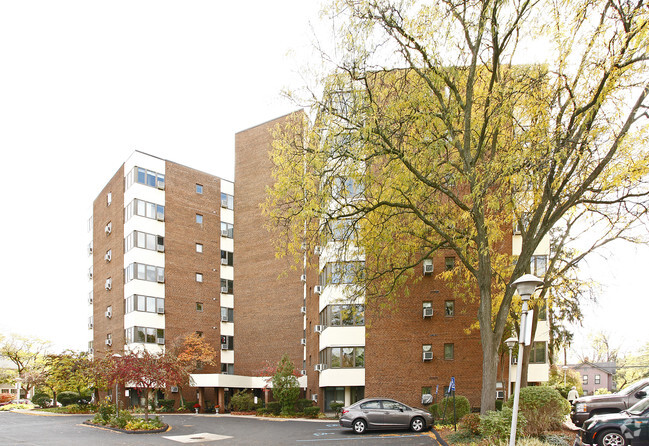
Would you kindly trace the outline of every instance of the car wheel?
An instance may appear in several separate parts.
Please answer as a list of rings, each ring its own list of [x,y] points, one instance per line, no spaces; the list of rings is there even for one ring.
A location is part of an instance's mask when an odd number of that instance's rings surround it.
[[[367,423],[362,419],[355,419],[352,426],[353,427],[353,431],[357,434],[363,434],[365,431],[367,427]]]
[[[601,446],[625,446],[628,444],[625,438],[620,431],[616,430],[606,430],[599,435],[597,444]]]
[[[411,430],[415,432],[420,432],[424,430],[425,424],[424,420],[420,417],[416,417],[411,420],[410,426]]]

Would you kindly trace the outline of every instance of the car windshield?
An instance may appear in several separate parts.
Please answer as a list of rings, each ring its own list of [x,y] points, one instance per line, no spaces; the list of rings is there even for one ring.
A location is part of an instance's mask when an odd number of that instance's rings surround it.
[[[649,397],[643,399],[634,405],[630,408],[628,410],[629,413],[635,415],[639,415],[645,411],[649,408]]]
[[[635,389],[637,388],[634,386],[630,386],[628,387],[623,389],[616,393],[619,395],[625,396],[628,395],[633,392],[634,388]],[[649,384],[649,381],[648,381],[643,385],[645,385]]]

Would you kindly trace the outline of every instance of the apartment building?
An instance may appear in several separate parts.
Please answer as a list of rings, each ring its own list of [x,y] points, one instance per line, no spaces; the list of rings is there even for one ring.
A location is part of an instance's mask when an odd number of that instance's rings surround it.
[[[136,151],[121,166],[94,201],[92,216],[89,221],[89,244],[88,347],[90,352],[99,355],[142,350],[159,353],[191,333],[198,332],[212,345],[221,347],[219,371],[205,367],[206,372],[231,372],[233,368],[234,262],[233,226],[234,222],[234,186],[231,182],[191,168]],[[184,389],[187,398],[196,399],[196,389]],[[132,402],[136,403],[135,391],[131,393]]]

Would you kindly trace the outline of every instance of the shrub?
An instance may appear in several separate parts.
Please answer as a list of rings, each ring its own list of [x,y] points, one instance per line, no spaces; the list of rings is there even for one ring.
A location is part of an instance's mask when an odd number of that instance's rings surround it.
[[[186,401],[183,406],[185,410],[192,412],[194,412],[194,406],[199,403],[196,401]]]
[[[528,421],[524,430],[525,434],[532,436],[538,436],[548,431],[560,429],[565,418],[570,412],[570,404],[561,395],[556,389],[546,386],[523,387],[520,392],[519,403],[519,407],[520,411]],[[506,403],[509,408],[513,405],[513,398]]]
[[[469,413],[462,418],[459,423],[460,429],[466,431],[472,435],[480,435],[480,415],[477,413]]]
[[[498,411],[502,410],[503,405],[503,401],[501,400],[496,400],[495,405],[495,409]]]
[[[0,406],[0,411],[10,411],[14,409],[31,409],[35,406],[28,404],[19,404],[11,403],[13,404],[8,404],[4,406]]]
[[[230,406],[233,411],[241,411],[246,412],[250,411],[254,409],[254,399],[253,395],[242,390],[233,395],[230,401]]]
[[[57,396],[57,401],[63,405],[64,406],[66,406],[72,404],[78,404],[78,403],[81,398],[81,397],[78,393],[70,391],[66,391],[64,392],[60,392]]]
[[[307,417],[314,418],[318,418],[320,410],[320,408],[316,406],[313,406],[309,407],[305,407],[303,410],[304,415]]]
[[[93,420],[94,422],[98,422],[100,424],[105,424],[109,422],[115,412],[115,407],[107,400],[106,400],[100,404],[97,409],[97,412]]]
[[[116,426],[122,429],[126,429],[125,428],[129,422],[133,421],[133,416],[126,410],[121,410],[118,415],[119,416],[115,417],[113,421]]]
[[[8,402],[15,399],[15,396],[9,393],[1,393],[0,396],[0,403],[3,403]]]
[[[266,408],[268,413],[275,415],[279,415],[282,408],[281,403],[277,401],[273,401],[268,403]]]
[[[430,406],[429,410],[435,419],[439,419],[439,423],[444,424],[452,424],[471,412],[470,404],[467,398],[463,396],[455,396],[455,417],[454,419],[453,400],[453,396],[443,398],[439,403]]]
[[[504,407],[501,411],[489,411],[480,417],[480,431],[483,436],[493,441],[502,440],[506,440],[509,436],[511,428],[512,418],[513,413],[512,409],[508,407]],[[527,422],[525,415],[519,414],[517,421],[517,433],[522,432]]]
[[[38,406],[43,407],[48,407],[50,404],[51,400],[51,396],[44,392],[38,392],[33,395],[31,399],[32,403]]]
[[[305,409],[313,406],[313,401],[310,399],[298,399],[296,403],[296,408],[297,412],[302,413],[304,413]]]
[[[163,412],[172,412],[175,402],[175,400],[171,399],[160,399],[159,398],[158,403],[160,407]]]
[[[262,416],[267,414],[268,412],[266,408],[261,407],[256,409],[256,415],[258,416]]]
[[[335,412],[336,416],[338,416],[340,411],[344,407],[344,403],[342,402],[332,402],[330,405],[331,409]]]

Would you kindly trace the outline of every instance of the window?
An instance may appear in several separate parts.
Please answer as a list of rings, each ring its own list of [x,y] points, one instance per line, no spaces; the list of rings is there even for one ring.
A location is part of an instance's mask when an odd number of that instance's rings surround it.
[[[233,336],[221,336],[221,346],[222,350],[233,350],[234,348]]]
[[[203,187],[202,185],[197,183],[196,186],[196,193],[201,194],[203,194]]]
[[[361,403],[361,408],[364,409],[382,409],[380,401],[370,401],[362,404]]]
[[[152,187],[156,187],[159,189],[164,189],[165,183],[165,176],[162,174],[139,167],[135,167],[126,175],[126,188],[128,188],[135,183],[137,183]]]
[[[196,223],[201,224],[203,224],[203,215],[199,214],[197,214],[196,213],[195,218]]]
[[[446,301],[445,302],[445,316],[449,316],[450,317],[454,316],[454,300],[448,300]]]
[[[232,308],[222,307],[221,308],[221,321],[224,322],[233,322],[233,314],[234,310]]]
[[[125,313],[129,313],[135,311],[153,313],[164,314],[165,308],[164,298],[140,295],[133,295],[125,298]]]
[[[229,266],[233,266],[233,253],[227,251],[221,250],[221,264],[224,265]]]
[[[196,272],[195,277],[196,282],[202,283],[203,281],[203,274],[201,273],[197,273]]]
[[[163,345],[165,341],[165,330],[151,327],[145,327],[135,326],[125,329],[125,333],[126,343],[147,343]]]
[[[233,280],[223,279],[221,279],[221,293],[226,294],[233,294]]]
[[[547,305],[545,300],[544,300],[539,304],[538,319],[540,321],[546,321],[547,319]]]
[[[454,359],[454,344],[452,343],[446,343],[448,344],[444,344],[444,359],[446,360],[450,360]]]
[[[221,194],[221,207],[226,208],[232,210],[233,208],[233,196],[228,194],[222,193]]]
[[[446,271],[449,271],[454,269],[455,265],[455,257],[445,257],[445,267]]]
[[[530,353],[530,364],[536,363],[541,364],[546,363],[546,342],[533,342]]]
[[[196,243],[195,248],[196,248],[196,252],[199,253],[203,253],[203,245],[199,243]]]
[[[107,195],[107,206],[110,206],[112,202],[112,194],[110,191]]]
[[[323,349],[320,353],[320,363],[326,364],[330,368],[364,368],[364,347],[330,347]]]
[[[538,256],[532,256],[530,262],[530,268],[531,274],[535,275],[539,277],[543,277],[545,275],[547,266],[547,255],[540,255]]]
[[[328,305],[320,314],[320,324],[327,326],[365,326],[364,313],[364,305],[356,304],[349,304],[347,305]]]
[[[233,225],[228,223],[222,222],[221,223],[221,236],[231,238],[233,238]]]
[[[135,199],[124,208],[125,215],[125,221],[129,221],[131,217],[136,215],[142,217],[164,221],[164,206],[142,200],[138,199]]]
[[[351,284],[363,280],[365,263],[361,261],[353,261],[351,262],[333,262],[327,263],[320,274],[320,285],[333,284]]]
[[[601,376],[598,374],[596,374],[594,378],[594,384],[600,384],[601,382]]]
[[[328,241],[356,240],[356,227],[353,220],[349,219],[338,220],[329,222],[328,223],[325,229],[326,236]]]
[[[124,246],[125,252],[127,252],[134,248],[138,248],[162,252],[164,251],[164,237],[139,231],[134,231],[127,235],[124,240]]]
[[[196,302],[196,311],[201,312],[203,312],[203,303],[201,302]]]
[[[233,375],[234,373],[234,364],[222,363],[221,364],[221,373],[224,374],[228,374]]]
[[[160,267],[138,263],[131,263],[125,270],[125,284],[133,280],[142,280],[163,283],[164,281],[164,267]]]
[[[587,385],[588,383],[588,375],[583,375],[582,378],[582,383],[583,385]]]

